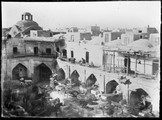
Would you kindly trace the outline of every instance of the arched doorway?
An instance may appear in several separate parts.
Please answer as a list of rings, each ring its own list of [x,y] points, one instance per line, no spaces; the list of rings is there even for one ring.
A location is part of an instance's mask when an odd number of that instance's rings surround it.
[[[86,86],[89,87],[90,87],[96,83],[97,79],[94,74],[92,74],[87,78],[86,82]]]
[[[79,86],[80,85],[79,78],[80,75],[79,74],[75,69],[71,75],[71,83],[75,85],[73,86]]]
[[[63,69],[61,67],[57,72],[57,81],[61,81],[65,79],[65,73]]]
[[[138,115],[139,112],[143,110],[148,109],[151,111],[152,111],[151,97],[150,97],[146,91],[141,88],[137,89],[135,91],[131,91],[129,100],[129,104],[131,109],[131,113],[135,115]]]
[[[23,78],[27,77],[27,68],[23,65],[20,63],[14,67],[12,71],[12,80],[19,80],[22,76]]]
[[[45,81],[49,82],[50,81],[50,77],[52,73],[52,72],[48,66],[43,63],[39,65],[40,66],[35,67],[34,72],[34,81],[37,82],[47,82]]]
[[[106,94],[109,94],[114,92],[115,91],[118,84],[115,80],[113,80],[109,81],[106,85]]]

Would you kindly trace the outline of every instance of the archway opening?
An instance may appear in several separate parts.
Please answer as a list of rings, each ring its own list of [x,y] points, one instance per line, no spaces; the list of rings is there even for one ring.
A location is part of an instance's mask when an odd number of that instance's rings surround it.
[[[18,80],[23,77],[24,78],[28,77],[27,76],[27,68],[23,65],[20,63],[14,67],[12,71],[12,80]]]
[[[65,73],[63,69],[61,67],[57,72],[57,76],[56,77],[57,81],[60,81],[65,80]]]
[[[94,74],[92,74],[87,78],[86,83],[86,85],[87,87],[91,87],[92,86],[96,83],[97,79]]]
[[[146,91],[141,88],[137,89],[134,91],[132,91],[131,90],[129,103],[131,110],[130,112],[135,115],[138,115],[139,112],[147,110],[150,112],[152,112],[152,109],[151,98]]]
[[[35,67],[34,72],[34,81],[37,82],[49,82],[50,81],[50,77],[52,73],[52,72],[48,66],[43,63],[39,65],[40,66]]]
[[[106,85],[106,94],[109,94],[115,92],[116,88],[119,84],[114,80],[109,81]]]
[[[109,81],[106,85],[106,94],[111,94],[114,96],[108,96],[107,98],[108,102],[109,100],[112,101],[119,103],[123,98],[123,95],[121,89],[119,85],[115,80],[113,80]]]
[[[77,72],[75,69],[71,75],[71,82],[73,86],[79,86],[80,85],[79,76],[80,76],[78,72]]]

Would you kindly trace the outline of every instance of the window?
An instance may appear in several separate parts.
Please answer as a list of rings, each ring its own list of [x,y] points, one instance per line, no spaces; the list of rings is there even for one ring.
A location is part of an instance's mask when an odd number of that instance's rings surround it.
[[[142,33],[142,30],[137,31],[140,33]]]
[[[34,47],[34,55],[38,55],[38,47]]]
[[[74,52],[72,50],[71,52],[71,56],[73,59],[74,55]]]
[[[13,47],[13,54],[19,53],[18,52],[18,51],[17,47]]]
[[[71,35],[71,40],[74,41],[74,35]]]
[[[89,63],[89,52],[86,52],[86,62]]]
[[[105,42],[109,42],[109,35],[107,34],[105,34]]]
[[[67,52],[64,48],[62,51],[64,57],[67,57]]]
[[[51,48],[46,48],[46,52],[47,54],[51,54]]]
[[[24,16],[26,17],[26,20],[28,20],[28,16]]]
[[[57,47],[56,50],[58,52],[61,50]]]
[[[125,37],[124,40],[124,44],[127,45],[127,37]]]

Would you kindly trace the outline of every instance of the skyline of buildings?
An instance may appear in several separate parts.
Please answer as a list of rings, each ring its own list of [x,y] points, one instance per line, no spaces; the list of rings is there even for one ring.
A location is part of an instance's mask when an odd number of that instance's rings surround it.
[[[145,27],[149,25],[158,29],[159,32],[160,28],[160,1],[145,1],[139,2],[135,1],[131,2],[122,2],[117,1],[113,2],[78,2],[80,3],[74,2],[67,3],[61,2],[59,3],[55,2],[51,3],[47,2],[42,4],[41,2],[39,3],[34,2],[30,3],[26,2],[27,3],[7,2],[2,2],[2,28],[11,27],[15,22],[19,20],[19,17],[24,11],[32,13],[34,17],[33,19],[34,21],[38,21],[40,25],[44,29],[68,28],[71,27],[80,27],[78,28],[96,25],[101,27],[101,29],[104,28],[126,28]],[[37,7],[37,9],[34,8]]]

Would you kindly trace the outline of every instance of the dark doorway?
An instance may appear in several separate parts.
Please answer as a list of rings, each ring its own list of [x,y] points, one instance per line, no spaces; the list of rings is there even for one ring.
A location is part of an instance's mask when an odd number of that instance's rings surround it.
[[[15,67],[14,68],[12,71],[12,80],[19,80],[22,76],[23,78],[27,77],[27,68],[23,65],[20,63]]]
[[[152,106],[150,101],[146,101],[148,100],[144,98],[149,97],[150,97],[146,91],[140,88],[139,89],[135,89],[137,90],[131,92],[130,95],[129,102],[131,110],[130,108],[130,110],[131,114],[136,115],[138,115],[139,112],[143,110],[148,109],[152,110]]]
[[[34,47],[34,55],[38,55],[38,47]]]
[[[80,85],[79,78],[79,73],[75,70],[74,70],[71,75],[71,83],[75,85],[72,86],[79,86]]]
[[[87,79],[86,82],[86,86],[89,87],[95,84],[97,80],[95,76],[93,75],[95,74],[91,74]]]
[[[18,51],[17,47],[13,47],[13,54],[17,54],[18,52]]]
[[[109,94],[114,92],[115,91],[118,84],[115,80],[112,80],[106,84],[106,94]]]
[[[57,52],[60,52],[60,50],[58,46],[56,49]]]
[[[74,52],[72,50],[71,52],[71,58],[75,57],[74,56]]]
[[[63,69],[61,67],[57,72],[57,80],[60,81],[64,80],[65,78],[65,73]]]
[[[126,56],[125,56],[124,60],[125,72],[126,74],[127,72],[127,68],[128,70],[128,74],[131,70],[130,66],[131,64],[131,62],[130,57]]]
[[[52,72],[49,67],[48,67],[43,63],[39,65],[40,66],[35,67],[34,72],[34,81],[37,82],[49,82],[50,81],[50,77],[52,73]]]
[[[63,57],[67,58],[67,50],[63,49],[62,51],[63,55]]]
[[[153,66],[152,69],[152,73],[153,75],[157,74],[157,73],[159,69],[159,60],[154,60],[152,66]]]
[[[89,52],[86,52],[86,62],[89,63]]]

